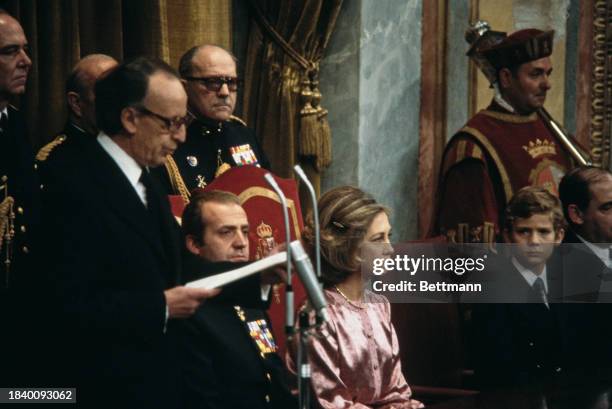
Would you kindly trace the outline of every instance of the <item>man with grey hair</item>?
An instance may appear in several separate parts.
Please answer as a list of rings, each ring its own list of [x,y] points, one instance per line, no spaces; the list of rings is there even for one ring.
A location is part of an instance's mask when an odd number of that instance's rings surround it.
[[[34,159],[27,135],[25,121],[21,112],[9,102],[25,93],[28,75],[32,62],[28,55],[28,43],[24,32],[19,22],[4,10],[0,9],[0,195],[0,247],[3,261],[0,265],[0,291],[21,279],[22,274],[27,273],[30,269],[29,265],[32,261],[31,248],[31,228],[36,225],[39,202],[38,197],[38,182],[34,169]]]
[[[188,50],[180,59],[179,72],[188,97],[189,112],[195,119],[188,129],[185,143],[179,147],[165,168],[161,168],[168,194],[182,194],[187,201],[190,193],[196,187],[204,187],[225,170],[235,166],[252,165],[269,168],[269,162],[259,144],[254,132],[245,126],[244,122],[233,116],[240,82],[237,73],[236,58],[228,51],[216,45],[201,45]]]
[[[205,298],[215,295],[216,291],[178,285],[182,270],[179,229],[170,212],[169,205],[148,168],[161,165],[184,139],[187,116],[187,96],[174,70],[162,61],[140,57],[113,68],[95,84],[96,122],[100,132],[93,142],[85,145],[82,152],[70,151],[65,155],[68,165],[51,168],[53,184],[43,190],[44,259],[48,264],[49,282],[53,289],[56,332],[61,335],[60,346],[66,385],[77,385],[79,404],[83,407],[177,408],[173,329],[177,322],[191,315]]]

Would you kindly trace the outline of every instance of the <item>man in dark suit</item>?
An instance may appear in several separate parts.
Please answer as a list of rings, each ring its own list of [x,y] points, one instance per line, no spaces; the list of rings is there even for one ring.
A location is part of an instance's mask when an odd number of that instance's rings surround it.
[[[190,316],[205,298],[214,295],[215,291],[177,286],[180,281],[180,231],[159,188],[149,174],[149,168],[163,164],[167,155],[172,153],[185,138],[186,94],[173,69],[163,62],[139,58],[110,70],[96,83],[96,119],[100,131],[95,143],[85,145],[83,151],[65,155],[66,163],[48,168],[51,182],[43,192],[46,259],[49,267],[48,291],[57,295],[55,313],[63,359],[67,360],[65,377],[58,379],[66,385],[77,386],[77,401],[85,407],[173,408],[178,406],[175,382],[173,327],[178,319]]]
[[[589,269],[577,271],[567,277],[566,290],[575,293],[570,295],[583,296],[583,301],[603,301],[600,297],[606,297],[608,292],[606,280],[602,280],[612,266],[612,174],[607,170],[594,167],[579,167],[566,175],[561,181],[559,188],[564,212],[570,228],[563,243],[573,243],[572,248],[581,253],[581,260],[588,263]],[[577,288],[572,288],[570,284],[574,284]]]
[[[184,408],[227,408],[240,409],[269,408],[288,409],[297,407],[297,403],[285,384],[284,364],[276,352],[277,348],[265,310],[267,303],[263,301],[259,280],[251,281],[251,292],[259,293],[259,304],[251,297],[247,297],[217,298],[201,306],[190,319],[182,321],[179,352],[182,372]],[[186,246],[189,252],[210,263],[228,269],[249,261],[249,225],[247,216],[237,196],[230,192],[214,191],[194,191],[192,198],[183,215],[183,227],[186,237]],[[225,287],[222,294],[239,291],[235,288]],[[267,272],[262,280],[271,279],[276,275]]]
[[[558,186],[565,216],[570,226],[563,243],[564,295],[565,301],[573,305],[566,305],[569,338],[567,349],[574,352],[573,367],[585,369],[591,371],[595,368],[612,369],[612,350],[611,345],[612,333],[609,322],[612,311],[612,264],[610,257],[612,244],[612,174],[607,170],[594,167],[579,167],[565,175]]]
[[[562,371],[563,362],[561,329],[559,319],[559,305],[554,303],[560,297],[561,285],[559,259],[553,256],[554,247],[563,240],[565,223],[559,200],[543,188],[525,187],[517,192],[510,201],[506,210],[505,242],[510,244],[511,259],[488,260],[486,265],[495,270],[495,278],[484,284],[484,291],[496,291],[496,299],[493,304],[475,304],[473,311],[473,321],[477,354],[474,359],[476,375],[481,387],[534,384],[551,378]]]

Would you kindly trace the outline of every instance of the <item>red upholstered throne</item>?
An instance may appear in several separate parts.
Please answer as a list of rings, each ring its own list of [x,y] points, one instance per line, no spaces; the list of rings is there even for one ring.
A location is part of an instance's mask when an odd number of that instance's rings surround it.
[[[236,194],[246,212],[251,227],[249,236],[250,248],[250,259],[255,260],[260,258],[276,244],[285,243],[285,234],[281,203],[276,194],[265,181],[264,176],[267,171],[255,166],[243,166],[231,168],[205,187],[205,190],[222,190]],[[299,238],[303,229],[303,221],[296,182],[291,179],[284,179],[274,176],[277,182],[287,198],[290,223],[291,239],[294,240]],[[269,313],[281,357],[284,357],[285,345],[284,327],[285,317],[285,298],[284,285],[276,285],[270,294],[272,298]],[[292,278],[296,310],[305,296],[305,292],[295,273]],[[170,196],[170,200],[173,214],[179,219],[186,205],[182,196]]]

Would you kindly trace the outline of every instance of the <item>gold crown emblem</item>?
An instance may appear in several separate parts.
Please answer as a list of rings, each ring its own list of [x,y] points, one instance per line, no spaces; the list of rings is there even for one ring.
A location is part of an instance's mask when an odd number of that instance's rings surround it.
[[[554,143],[548,140],[544,140],[536,139],[536,141],[530,141],[528,146],[523,145],[522,148],[534,159],[540,156],[548,154],[555,155],[556,153],[556,147]]]
[[[272,237],[273,231],[272,227],[270,225],[266,224],[262,221],[257,227],[256,230],[257,236],[261,238],[265,238]]]

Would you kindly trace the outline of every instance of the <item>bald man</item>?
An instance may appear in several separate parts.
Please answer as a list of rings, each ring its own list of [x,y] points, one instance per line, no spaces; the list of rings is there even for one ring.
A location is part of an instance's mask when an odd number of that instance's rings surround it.
[[[179,194],[190,191],[197,187],[203,188],[217,176],[231,167],[247,165],[252,165],[269,168],[269,162],[259,144],[254,132],[245,126],[244,122],[233,117],[240,81],[237,75],[236,58],[228,51],[215,45],[201,45],[188,50],[180,59],[179,72],[188,97],[189,112],[195,119],[188,129],[186,141],[175,153],[172,160],[159,172],[165,181],[168,194]]]
[[[55,137],[53,141],[43,147],[35,158],[40,162],[45,162],[58,147],[63,146],[58,150],[73,149],[82,150],[82,144],[93,141],[98,132],[96,125],[94,87],[97,80],[102,74],[118,64],[114,58],[103,54],[91,54],[83,58],[75,65],[66,82],[66,98],[69,111],[68,120],[63,132]]]

